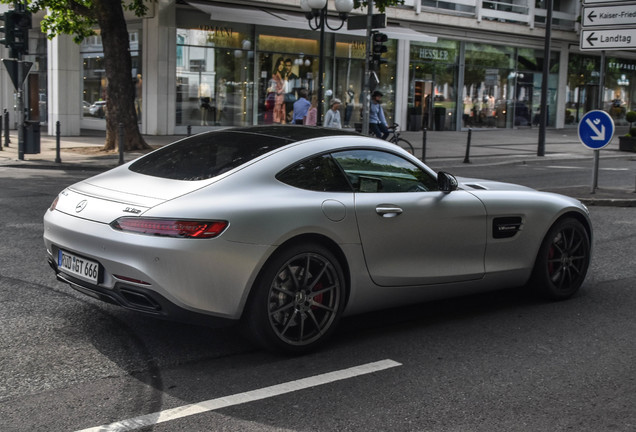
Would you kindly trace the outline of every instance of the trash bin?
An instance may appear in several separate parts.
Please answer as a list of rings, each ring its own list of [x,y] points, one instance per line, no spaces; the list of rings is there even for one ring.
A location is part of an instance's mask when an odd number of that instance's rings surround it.
[[[444,130],[446,113],[446,109],[443,107],[434,107],[434,123],[435,129],[436,131],[440,131]]]
[[[24,141],[25,145],[24,154],[36,154],[40,153],[40,125],[39,121],[32,121],[26,120],[24,126]]]

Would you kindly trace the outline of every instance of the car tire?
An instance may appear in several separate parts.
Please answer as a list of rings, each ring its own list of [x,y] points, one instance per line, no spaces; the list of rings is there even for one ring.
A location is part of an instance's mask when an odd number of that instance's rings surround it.
[[[572,296],[578,291],[584,280],[588,269],[591,257],[591,249],[589,235],[582,223],[573,218],[567,218],[556,222],[545,237],[538,253],[530,282],[531,287],[543,297],[553,300],[563,300]]]
[[[345,292],[345,281],[341,265],[333,254],[325,247],[316,243],[306,244],[299,243],[285,248],[274,255],[267,263],[259,275],[253,289],[244,318],[247,329],[257,343],[268,349],[291,354],[302,354],[316,349],[332,334],[339,320],[344,306]]]

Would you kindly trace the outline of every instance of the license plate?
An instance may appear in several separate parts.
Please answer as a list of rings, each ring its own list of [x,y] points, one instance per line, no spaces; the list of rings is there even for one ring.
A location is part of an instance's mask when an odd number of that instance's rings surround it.
[[[65,273],[69,273],[77,277],[95,284],[98,284],[99,268],[99,264],[96,262],[59,249],[58,254],[58,268]]]

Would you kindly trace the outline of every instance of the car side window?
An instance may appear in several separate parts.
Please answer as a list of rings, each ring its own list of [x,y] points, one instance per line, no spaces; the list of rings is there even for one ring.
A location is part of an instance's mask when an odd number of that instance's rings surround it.
[[[332,156],[346,174],[349,181],[352,185],[355,192],[372,193],[421,192],[438,190],[437,181],[432,175],[401,156],[389,152],[367,149],[365,150],[350,150],[333,153]]]
[[[276,176],[278,180],[289,185],[303,189],[322,192],[353,192],[343,173],[330,155],[326,154],[302,161],[283,171]]]

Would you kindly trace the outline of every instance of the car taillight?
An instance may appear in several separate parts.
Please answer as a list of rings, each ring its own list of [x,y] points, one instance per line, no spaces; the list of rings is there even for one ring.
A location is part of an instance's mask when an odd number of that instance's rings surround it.
[[[228,221],[200,221],[169,219],[147,218],[121,217],[110,224],[112,228],[126,232],[132,232],[147,235],[186,238],[212,238],[221,234],[228,225]]]
[[[56,207],[59,200],[59,196],[57,196],[51,204],[49,209],[50,211],[54,211]]]

